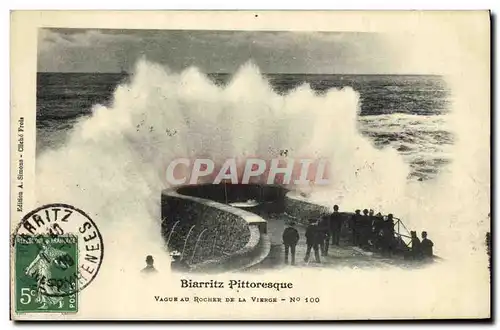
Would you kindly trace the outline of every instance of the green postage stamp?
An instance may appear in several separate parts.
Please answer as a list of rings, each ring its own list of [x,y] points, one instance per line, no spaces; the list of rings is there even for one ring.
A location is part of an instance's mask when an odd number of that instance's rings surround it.
[[[55,312],[78,312],[78,277],[77,273],[78,261],[78,237],[71,235],[60,236],[42,235],[35,236],[17,236],[15,243],[15,308],[18,313]]]

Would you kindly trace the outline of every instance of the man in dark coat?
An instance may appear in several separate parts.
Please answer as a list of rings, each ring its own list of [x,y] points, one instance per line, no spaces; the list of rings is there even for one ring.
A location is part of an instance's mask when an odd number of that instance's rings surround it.
[[[319,252],[319,245],[321,238],[321,233],[318,229],[317,220],[315,219],[310,219],[309,224],[306,230],[305,237],[306,235],[306,243],[307,247],[306,254],[304,260],[307,263],[309,260],[311,249],[314,249],[315,259],[316,262],[319,263],[321,262]]]
[[[357,209],[351,219],[352,239],[352,241],[353,245],[357,246],[360,242],[360,237],[361,225],[362,217],[359,209]]]
[[[329,247],[329,243],[330,225],[329,216],[325,215],[320,218],[320,219],[318,223],[318,229],[319,241],[321,253],[325,257],[328,253]]]
[[[288,264],[288,259],[289,251],[291,254],[291,264],[295,266],[295,256],[296,246],[299,240],[299,234],[296,228],[294,228],[295,224],[294,222],[290,222],[283,232],[282,237],[283,242],[285,249],[285,263]]]
[[[154,266],[154,258],[150,255],[149,254],[146,258],[146,267],[141,270],[141,272],[146,273],[156,273],[157,271],[155,267]]]
[[[392,254],[394,252],[395,246],[395,232],[394,225],[393,214],[388,214],[387,218],[384,222],[383,236],[384,244],[384,250]]]
[[[427,237],[427,232],[425,231],[421,232],[422,240],[420,244],[421,248],[422,256],[425,258],[432,258],[433,256],[433,242],[429,239]]]
[[[417,236],[416,232],[415,231],[411,231],[411,254],[414,259],[420,259],[422,254],[421,248],[421,244],[420,240]]]
[[[375,244],[377,248],[382,249],[383,249],[384,245],[383,239],[384,229],[384,221],[383,217],[380,212],[374,216],[373,225],[373,236],[375,240]]]
[[[330,235],[332,239],[332,245],[339,245],[343,221],[342,217],[338,211],[339,211],[339,209],[338,205],[334,205],[333,210],[333,212],[330,217]]]
[[[365,247],[369,244],[368,243],[372,229],[371,218],[369,215],[369,213],[368,209],[364,209],[363,214],[360,218],[359,227],[358,225],[359,235],[359,239],[358,243],[360,247]]]

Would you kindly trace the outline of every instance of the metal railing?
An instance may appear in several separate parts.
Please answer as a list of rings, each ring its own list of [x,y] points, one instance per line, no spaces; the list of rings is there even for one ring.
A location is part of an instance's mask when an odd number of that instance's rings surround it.
[[[411,243],[411,233],[408,229],[404,224],[401,219],[394,217],[392,218],[397,221],[395,223],[395,228],[397,225],[397,231],[394,233],[399,237],[400,237],[407,247],[409,247]],[[408,240],[403,239],[403,237],[407,239]],[[401,232],[404,231],[404,233]]]

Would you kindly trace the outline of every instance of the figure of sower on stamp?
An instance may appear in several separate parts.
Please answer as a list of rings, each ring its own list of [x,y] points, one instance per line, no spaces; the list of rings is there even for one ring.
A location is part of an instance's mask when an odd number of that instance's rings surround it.
[[[74,260],[68,253],[61,249],[55,248],[51,241],[52,235],[42,236],[37,237],[41,242],[40,250],[34,259],[25,270],[25,274],[30,277],[36,279],[37,285],[36,289],[37,293],[35,302],[42,304],[38,309],[50,309],[48,308],[56,304],[60,308],[64,308],[64,300],[61,296],[65,291],[62,284],[58,285],[51,285],[49,279],[54,278],[54,273],[58,271],[56,270],[63,271],[67,270],[75,264]],[[72,286],[76,285],[76,281],[70,282]]]
[[[98,273],[103,257],[103,249],[102,238],[95,224],[89,216],[82,211],[72,206],[64,204],[48,204],[29,213],[24,217],[14,233],[16,284],[16,311],[21,312],[76,312],[78,308],[78,293],[92,282]]]

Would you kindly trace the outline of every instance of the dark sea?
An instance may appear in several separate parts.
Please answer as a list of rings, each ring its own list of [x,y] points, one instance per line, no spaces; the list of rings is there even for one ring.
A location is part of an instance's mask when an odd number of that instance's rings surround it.
[[[453,136],[447,128],[447,116],[449,109],[449,92],[443,79],[439,76],[403,75],[336,75],[276,74],[267,74],[266,76],[276,93],[285,94],[302,84],[308,83],[314,91],[320,94],[331,88],[351,87],[360,94],[360,107],[358,119],[358,128],[363,135],[370,139],[378,149],[390,145],[399,152],[411,167],[411,178],[422,180],[433,178],[442,166],[450,161],[448,149],[453,143]],[[129,78],[127,74],[89,73],[38,73],[37,80],[37,154],[42,153],[48,149],[56,149],[65,144],[73,126],[77,121],[92,114],[92,107],[98,104],[109,105],[113,98],[113,94],[117,86]],[[214,74],[209,77],[219,85],[224,85],[231,77],[226,74]]]

